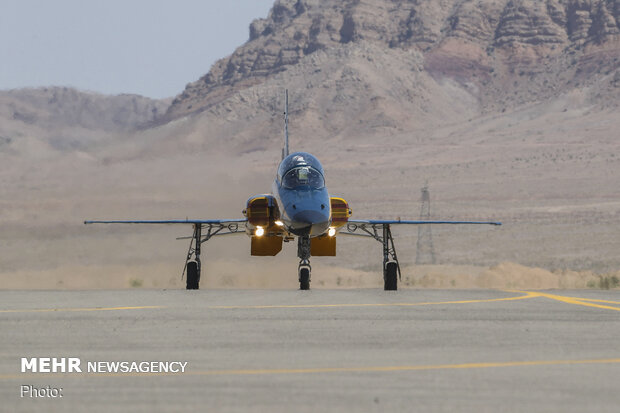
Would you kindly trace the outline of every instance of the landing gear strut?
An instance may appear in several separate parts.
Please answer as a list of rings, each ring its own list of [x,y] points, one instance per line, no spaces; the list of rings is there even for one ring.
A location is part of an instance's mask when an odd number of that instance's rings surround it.
[[[196,222],[193,225],[194,231],[192,237],[182,237],[176,239],[190,239],[190,246],[186,258],[182,277],[186,274],[186,289],[191,290],[198,290],[201,276],[201,247],[202,243],[206,242],[215,236],[233,234],[246,231],[240,227],[238,222],[233,221],[227,222],[219,222],[206,222],[202,223]]]
[[[391,232],[390,224],[386,223],[380,224],[367,224],[349,223],[346,228],[348,234],[360,236],[370,237],[381,243],[383,248],[383,268],[384,290],[389,291],[395,291],[398,287],[398,281],[401,277],[401,272]]]
[[[201,251],[201,234],[202,226],[199,224],[194,224],[194,232],[186,260],[186,290],[198,290],[199,286],[201,271],[201,263],[200,259]],[[192,261],[192,255],[194,258]]]
[[[311,272],[310,257],[310,238],[307,236],[300,236],[298,239],[298,256],[300,259],[298,270],[299,281],[300,285],[300,290],[310,290],[310,276]]]
[[[389,224],[383,224],[383,235],[382,239],[383,249],[383,262],[384,284],[384,291],[396,291],[397,289],[398,280],[400,277],[400,268],[396,254],[394,243]]]

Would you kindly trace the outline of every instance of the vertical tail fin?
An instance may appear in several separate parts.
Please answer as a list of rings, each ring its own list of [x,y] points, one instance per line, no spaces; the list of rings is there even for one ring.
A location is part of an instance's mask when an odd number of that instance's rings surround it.
[[[285,92],[285,109],[284,113],[285,127],[285,143],[284,147],[282,151],[282,159],[283,159],[289,155],[289,143],[288,122],[288,89],[286,89]]]

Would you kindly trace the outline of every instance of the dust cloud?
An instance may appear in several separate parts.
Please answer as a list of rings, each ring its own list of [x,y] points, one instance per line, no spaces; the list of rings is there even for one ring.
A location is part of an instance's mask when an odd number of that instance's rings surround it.
[[[475,289],[479,288],[508,289],[565,289],[604,288],[605,279],[613,288],[620,277],[620,271],[603,275],[596,274],[590,271],[560,271],[552,272],[544,269],[527,267],[514,263],[507,262],[490,267],[446,265],[409,266],[402,268],[401,288]],[[182,266],[162,262],[136,266],[105,265],[101,266],[62,266],[52,270],[31,270],[0,274],[0,289],[51,289],[62,290],[148,288],[153,289],[184,289],[185,284],[182,274]],[[286,263],[271,257],[226,261],[216,260],[205,264],[200,288],[205,289],[297,289],[298,285],[294,262]],[[313,265],[312,289],[382,288],[382,277],[379,271],[366,271],[327,265]]]

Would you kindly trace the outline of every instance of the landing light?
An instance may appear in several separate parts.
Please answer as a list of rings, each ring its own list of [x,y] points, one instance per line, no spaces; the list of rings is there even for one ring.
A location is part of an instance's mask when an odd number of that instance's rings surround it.
[[[328,236],[333,237],[336,233],[336,229],[334,227],[330,227],[328,231]]]
[[[258,226],[255,231],[255,234],[258,238],[259,237],[263,236],[265,231],[264,230],[262,227]]]
[[[284,226],[284,223],[282,221],[278,220],[277,220],[273,223],[276,223],[274,224],[280,227]]]

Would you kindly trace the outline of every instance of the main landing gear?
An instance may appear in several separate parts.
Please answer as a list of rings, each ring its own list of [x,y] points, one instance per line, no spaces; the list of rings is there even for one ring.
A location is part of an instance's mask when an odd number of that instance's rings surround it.
[[[298,256],[300,259],[298,270],[299,281],[300,285],[300,290],[310,290],[310,278],[311,270],[310,259],[310,238],[307,236],[300,236],[298,239]]]
[[[190,237],[183,237],[177,239],[191,239],[190,245],[186,259],[183,273],[186,277],[186,290],[198,290],[201,276],[201,245],[216,235],[225,235],[238,233],[245,231],[235,222],[217,223],[194,224],[194,234]],[[205,234],[202,233],[204,229]]]
[[[194,232],[186,260],[186,264],[185,268],[186,272],[186,290],[198,290],[199,286],[201,271],[201,263],[200,259],[201,251],[201,234],[202,226],[197,223],[194,227]]]
[[[393,238],[391,234],[391,230],[389,224],[383,224],[383,236],[381,241],[383,245],[383,262],[384,284],[384,290],[389,291],[396,291],[397,289],[398,280],[400,277],[400,269],[395,249]]]
[[[396,291],[398,288],[398,281],[401,277],[401,272],[395,248],[390,226],[389,224],[381,224],[349,223],[346,228],[347,233],[351,235],[371,237],[381,243],[383,248],[383,268],[384,290],[389,291]]]

